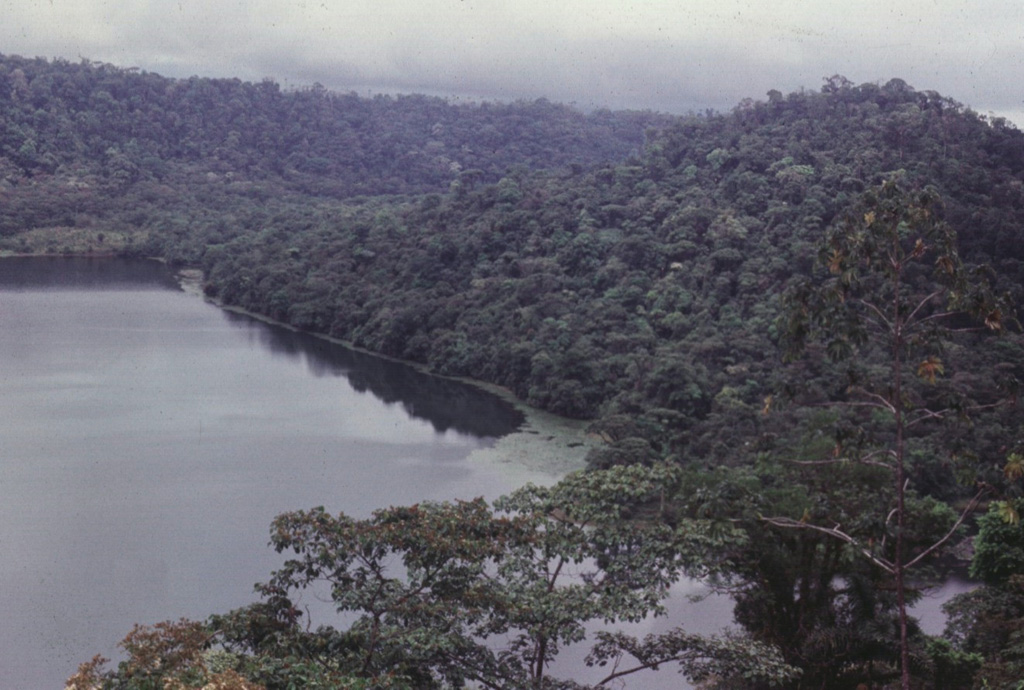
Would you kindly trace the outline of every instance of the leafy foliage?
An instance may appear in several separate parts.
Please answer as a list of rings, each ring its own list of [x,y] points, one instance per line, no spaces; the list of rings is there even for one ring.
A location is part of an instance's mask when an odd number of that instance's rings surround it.
[[[814,529],[778,529],[764,521],[763,515],[796,514],[808,524],[834,519],[852,531],[870,530],[873,512],[884,507],[889,482],[856,466],[838,467],[827,473],[816,467],[766,458],[752,468],[718,468],[715,472],[689,471],[676,506],[686,514],[726,519],[746,533],[747,539],[736,548],[720,550],[721,567],[712,582],[735,599],[734,620],[754,638],[778,648],[786,662],[801,669],[801,678],[786,687],[798,688],[871,686],[889,682],[898,677],[898,649],[893,642],[898,635],[894,591],[881,572],[839,541]],[[812,431],[797,450],[811,457],[826,444],[827,438]],[[915,524],[915,533],[925,532]]]
[[[982,580],[984,585],[975,590],[957,596],[945,606],[948,617],[945,635],[954,653],[976,656],[977,660],[973,688],[1019,689],[1024,672],[1024,559],[1024,530],[1007,509],[1020,510],[1021,499],[993,503],[989,510],[979,521],[979,532],[975,542],[976,549],[971,565],[971,575]]]
[[[665,496],[677,487],[679,468],[662,465],[647,468],[635,466],[572,475],[550,489],[529,485],[489,506],[482,500],[387,508],[362,521],[317,509],[280,515],[271,527],[272,545],[295,556],[258,589],[265,601],[211,620],[208,626],[187,622],[136,629],[123,643],[130,658],[102,678],[104,688],[190,687],[238,680],[234,688],[348,687],[413,688],[575,689],[606,686],[624,676],[669,665],[710,687],[732,687],[735,682],[758,682],[774,687],[799,674],[771,646],[741,637],[705,638],[676,629],[639,640],[614,630],[591,632],[590,628],[661,614],[668,589],[682,574],[699,575],[709,572],[714,552],[742,539],[736,530],[706,521],[679,519],[666,512]],[[552,677],[547,668],[564,646],[583,642],[590,633],[598,638],[585,664],[608,671],[592,685]],[[297,596],[306,588],[325,589],[348,627],[303,629]],[[96,686],[98,659],[84,666],[70,684],[82,688]],[[211,675],[206,648],[216,643],[227,670]]]
[[[579,683],[550,677],[546,668],[564,646],[583,642],[590,622],[638,621],[649,614],[660,614],[668,589],[683,573],[696,575],[707,571],[711,551],[740,539],[735,531],[702,521],[672,519],[660,506],[678,478],[678,470],[664,465],[647,468],[636,466],[572,475],[552,488],[527,486],[495,502],[493,510],[481,500],[382,509],[367,520],[328,516],[322,509],[280,515],[273,525],[272,541],[276,549],[296,554],[260,590],[267,604],[225,619],[226,643],[234,650],[259,655],[284,644],[304,650],[312,660],[333,659],[352,674],[374,682],[395,673],[417,687],[459,687],[468,682],[484,688],[583,688]],[[796,673],[768,647],[740,639],[706,639],[676,631],[639,641],[618,633],[602,634],[586,663],[612,669],[594,688],[634,672],[674,663],[693,678],[755,678],[778,683]],[[298,629],[294,593],[319,584],[328,587],[337,612],[355,617],[344,633],[322,627],[312,634]]]
[[[252,683],[232,667],[234,660],[224,655],[211,654],[206,651],[212,638],[210,631],[201,623],[182,619],[174,622],[168,621],[149,627],[136,625],[120,644],[128,657],[119,664],[116,672],[105,672],[101,669],[107,660],[98,656],[79,667],[78,672],[67,681],[66,690],[184,690],[199,688],[206,690],[265,690],[262,686]]]
[[[989,511],[978,520],[979,530],[974,542],[975,552],[972,560],[970,573],[972,577],[994,586],[1005,585],[1013,575],[1024,573],[1024,531],[1019,518],[1019,513],[1024,507],[1024,501],[1018,500],[994,502]]]
[[[809,272],[821,233],[860,192],[897,167],[916,183],[933,183],[946,200],[946,220],[959,231],[965,257],[992,263],[1007,286],[1019,285],[1024,275],[1016,229],[1024,226],[1024,137],[1002,120],[989,121],[950,99],[894,81],[883,86],[830,79],[820,93],[804,92],[739,106],[731,113],[672,117],[641,113],[579,113],[545,102],[457,107],[423,97],[364,99],[318,89],[283,93],[275,84],[203,79],[177,80],[89,63],[74,64],[8,57],[1,60],[0,105],[7,110],[0,234],[16,233],[0,249],[62,252],[67,232],[23,245],[25,229],[66,228],[134,239],[124,250],[204,268],[209,295],[301,328],[329,333],[370,350],[424,363],[438,373],[471,376],[507,387],[532,405],[583,419],[667,409],[676,416],[645,426],[642,436],[656,456],[685,453],[713,464],[738,462],[754,439],[770,430],[756,413],[774,386],[778,297],[794,276]],[[30,137],[49,164],[15,154]],[[1015,349],[991,363],[1021,371],[1022,359]],[[815,375],[807,387],[828,385]]]
[[[831,457],[808,462],[826,468],[852,463],[886,472],[891,483],[888,500],[880,506],[861,505],[852,517],[873,522],[865,538],[832,515],[824,525],[807,518],[770,517],[767,522],[779,527],[818,531],[845,544],[893,577],[897,598],[901,647],[902,687],[909,689],[911,656],[906,598],[906,571],[943,547],[991,488],[984,480],[984,467],[973,478],[977,493],[955,520],[947,507],[915,501],[910,468],[915,427],[952,420],[961,424],[1005,401],[972,399],[972,391],[948,386],[940,395],[934,394],[938,376],[945,372],[938,354],[945,351],[956,336],[964,332],[1003,331],[1003,314],[1013,313],[1007,303],[992,293],[985,279],[963,267],[955,248],[955,232],[938,218],[934,192],[904,189],[895,178],[865,193],[861,204],[854,206],[827,236],[820,261],[830,273],[825,281],[798,283],[787,296],[786,335],[793,348],[802,349],[809,337],[823,341],[826,354],[834,361],[852,360],[844,373],[845,392],[825,404],[843,412],[844,427],[836,435]],[[921,535],[910,527],[913,509],[927,509],[929,521],[938,526],[939,532],[916,547],[911,538]],[[909,368],[918,361],[915,380]],[[872,347],[880,354],[870,356]]]
[[[4,114],[0,135],[0,177],[6,184],[45,184],[49,191],[80,198],[95,197],[96,188],[119,194],[142,182],[177,183],[184,176],[232,184],[268,182],[293,191],[332,196],[445,191],[449,184],[468,185],[496,181],[510,167],[544,168],[582,166],[624,157],[642,146],[645,127],[668,120],[652,113],[599,111],[589,116],[542,99],[530,102],[453,105],[441,99],[417,95],[369,98],[329,92],[321,86],[286,92],[270,79],[257,84],[231,79],[192,78],[181,80],[85,60],[73,62],[0,56],[0,108]]]

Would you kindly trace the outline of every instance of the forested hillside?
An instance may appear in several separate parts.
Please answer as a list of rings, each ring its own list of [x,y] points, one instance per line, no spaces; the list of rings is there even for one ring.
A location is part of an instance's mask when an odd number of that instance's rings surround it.
[[[589,115],[543,100],[505,104],[451,104],[442,99],[416,95],[366,98],[329,92],[320,87],[284,92],[273,80],[255,84],[233,79],[194,78],[179,80],[99,63],[32,60],[0,55],[0,184],[44,186],[56,196],[82,197],[82,190],[121,190],[138,183],[197,184],[188,175],[209,176],[209,181],[274,184],[276,188],[339,197],[448,190],[448,184],[460,177],[493,182],[509,167],[542,168],[591,165],[599,161],[617,160],[642,148],[645,127],[667,122],[669,118],[647,112],[599,112]],[[64,218],[39,210],[18,220],[29,224]]]
[[[450,193],[402,200],[368,200],[335,208],[285,207],[279,202],[230,210],[234,216],[195,220],[180,240],[160,230],[162,220],[148,219],[152,251],[203,266],[211,295],[304,328],[327,332],[377,352],[423,362],[440,373],[472,376],[507,386],[529,403],[569,416],[645,415],[645,423],[670,425],[658,439],[706,460],[725,460],[740,427],[757,436],[762,400],[774,390],[770,377],[778,366],[775,298],[794,275],[810,273],[822,233],[839,211],[884,173],[903,168],[914,184],[935,184],[946,201],[945,216],[960,233],[962,251],[971,260],[992,263],[1010,289],[1020,285],[1024,138],[1017,130],[986,120],[946,99],[893,82],[884,87],[840,85],[825,93],[802,93],[741,106],[733,114],[683,118],[651,140],[644,157],[587,171],[510,172],[495,185],[463,185]]]
[[[283,93],[276,84],[204,79],[175,80],[99,64],[7,58],[0,61],[0,203],[0,229],[10,250],[27,249],[26,230],[55,227],[94,238],[89,247],[102,252],[105,238],[128,237],[129,249],[205,270],[209,295],[305,329],[328,333],[376,352],[425,363],[438,373],[470,376],[508,387],[528,403],[575,418],[612,418],[602,427],[610,438],[635,437],[625,456],[634,460],[674,450],[717,463],[763,432],[757,410],[777,386],[776,299],[792,276],[810,272],[823,230],[860,192],[889,172],[903,169],[912,185],[936,185],[967,259],[992,264],[1006,286],[1017,291],[1024,275],[1024,135],[1002,120],[990,120],[935,92],[919,92],[897,78],[882,86],[831,77],[820,92],[769,93],[766,101],[744,101],[731,112],[672,118],[648,113],[581,113],[545,102],[456,106],[421,96],[366,99],[314,89]]]
[[[947,97],[894,80],[882,85],[827,78],[822,89],[745,101],[730,112],[673,117],[636,112],[583,114],[549,102],[459,105],[421,96],[365,98],[228,80],[173,80],[108,65],[0,58],[0,249],[14,251],[124,250],[203,270],[207,295],[301,328],[336,336],[372,351],[423,363],[435,372],[500,383],[534,406],[593,421],[592,430],[610,442],[590,458],[594,467],[672,462],[689,473],[675,477],[673,520],[719,519],[730,526],[715,568],[737,598],[737,620],[803,672],[807,687],[852,687],[893,670],[893,572],[858,560],[840,525],[885,550],[892,514],[911,520],[897,530],[918,548],[941,536],[979,488],[986,497],[1020,480],[1021,421],[1013,402],[1024,361],[1012,309],[990,307],[965,285],[989,286],[1021,302],[1024,279],[1024,134],[1003,120],[982,116]],[[839,247],[872,263],[879,254],[860,242],[883,211],[896,218],[893,241],[900,251],[911,230],[943,222],[958,235],[959,253],[945,246],[933,265],[965,278],[930,294],[933,278],[921,269],[894,290],[925,295],[914,315],[932,319],[932,295],[945,295],[965,315],[916,369],[915,383],[937,388],[902,394],[902,370],[884,384],[891,350],[874,343],[835,314],[860,276]],[[837,281],[845,285],[820,322],[834,333],[784,364],[783,349],[811,319],[792,296]],[[913,631],[920,677],[942,678],[941,664],[953,664],[969,678],[982,659],[933,646]],[[872,461],[821,471],[819,464],[847,462],[846,453],[895,439],[899,442],[900,488]],[[858,389],[883,411],[870,418],[833,412],[834,403],[857,405]],[[1010,648],[1002,642],[957,640],[958,650]],[[923,241],[906,249],[909,262],[939,247]],[[1011,576],[992,597],[1019,597]],[[903,408],[923,414],[903,434]],[[813,533],[798,528],[816,521],[835,524]]]

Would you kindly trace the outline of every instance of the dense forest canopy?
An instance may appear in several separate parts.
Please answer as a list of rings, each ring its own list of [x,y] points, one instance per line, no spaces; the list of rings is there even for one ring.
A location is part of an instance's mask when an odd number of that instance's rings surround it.
[[[594,468],[670,462],[687,470],[672,498],[676,519],[720,519],[746,532],[715,567],[737,595],[737,621],[778,649],[809,686],[852,687],[892,670],[892,583],[821,534],[778,532],[759,516],[785,514],[798,523],[847,515],[865,535],[887,527],[883,505],[891,486],[870,468],[845,466],[833,475],[816,469],[814,458],[870,433],[885,440],[885,425],[835,414],[827,405],[848,400],[852,376],[877,374],[887,355],[851,340],[857,371],[821,344],[793,363],[782,363],[783,296],[831,265],[822,238],[884,179],[935,195],[934,214],[958,237],[958,254],[973,279],[1021,303],[1024,264],[1024,134],[1002,119],[985,117],[938,93],[917,90],[901,80],[857,85],[835,75],[819,91],[769,92],[764,100],[745,100],[730,112],[672,116],[643,112],[580,112],[545,101],[456,105],[425,96],[373,97],[221,79],[176,79],[84,61],[76,63],[0,56],[0,251],[121,252],[159,257],[203,272],[207,295],[303,329],[330,334],[368,350],[425,364],[439,374],[468,376],[505,386],[528,403],[564,415],[593,420],[591,430],[609,442],[589,459]],[[1009,492],[993,510],[1015,516],[1021,429],[1009,383],[1024,376],[1024,353],[1008,312],[1004,338],[974,331],[958,333],[921,372],[945,394],[965,396],[961,426],[922,425],[907,433],[908,541],[929,540],[977,485]],[[1013,635],[979,641],[960,630],[945,647],[912,630],[919,677],[940,678],[946,666],[968,677],[983,664],[1011,676],[1020,641]],[[1019,582],[1010,576],[972,606],[996,628],[992,600],[1020,601]],[[908,285],[927,291],[930,278],[919,272]]]
[[[476,180],[494,182],[510,167],[537,168],[579,166],[620,159],[642,148],[646,126],[667,124],[669,117],[648,112],[596,112],[589,115],[546,101],[454,105],[442,99],[417,95],[362,98],[354,93],[336,94],[318,86],[285,92],[273,80],[255,84],[233,79],[174,79],[100,63],[34,60],[0,56],[0,103],[4,104],[0,150],[4,162],[0,178],[10,184],[29,177],[38,181],[55,174],[73,188],[100,185],[123,187],[138,182],[175,180],[181,173],[200,172],[237,182],[273,180],[288,189],[335,197],[442,191],[463,172]]]

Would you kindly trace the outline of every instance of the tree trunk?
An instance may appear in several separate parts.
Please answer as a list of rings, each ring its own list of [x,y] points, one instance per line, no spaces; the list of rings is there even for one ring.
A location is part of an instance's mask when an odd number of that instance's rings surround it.
[[[901,684],[902,690],[910,690],[908,625],[905,592],[904,546],[906,469],[904,463],[904,426],[902,394],[903,315],[901,311],[900,292],[902,265],[896,260],[893,283],[894,295],[893,344],[893,403],[896,438],[895,444],[897,516],[897,529],[893,567],[897,592],[898,615],[900,632],[900,650]],[[898,244],[893,258],[898,257]]]

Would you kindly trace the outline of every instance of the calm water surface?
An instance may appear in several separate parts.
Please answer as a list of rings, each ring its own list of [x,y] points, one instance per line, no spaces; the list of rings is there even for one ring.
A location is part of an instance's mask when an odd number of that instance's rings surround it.
[[[116,644],[136,622],[147,624],[178,617],[203,618],[253,601],[252,584],[267,578],[283,559],[267,547],[269,521],[282,511],[321,505],[362,517],[385,505],[502,494],[528,481],[551,483],[553,475],[469,456],[516,429],[523,419],[509,404],[474,388],[426,376],[412,369],[221,310],[181,291],[172,275],[155,262],[75,259],[4,259],[0,267],[0,690],[58,689],[79,664],[97,653],[116,656]],[[670,617],[626,627],[637,636],[683,624],[690,632],[714,633],[731,622],[732,602],[720,595],[692,605],[686,596],[701,592],[701,584],[683,580],[674,589]],[[953,581],[918,608],[928,632],[941,632],[940,602],[969,585]],[[633,689],[689,687],[673,669],[632,680]],[[564,677],[582,674],[584,649],[565,650],[552,670]]]
[[[377,507],[432,499],[499,495],[527,481],[551,482],[551,476],[471,459],[470,454],[515,429],[523,419],[509,404],[474,388],[432,378],[405,367],[224,311],[180,290],[173,277],[157,263],[91,259],[4,259],[0,269],[0,689],[60,688],[79,663],[99,652],[109,657],[132,625],[185,616],[199,618],[253,601],[252,584],[265,578],[283,559],[267,547],[269,521],[279,512],[318,505],[364,517]]]

